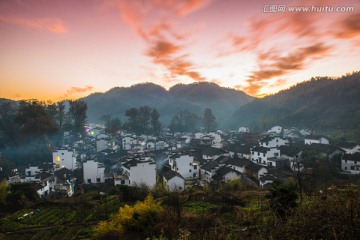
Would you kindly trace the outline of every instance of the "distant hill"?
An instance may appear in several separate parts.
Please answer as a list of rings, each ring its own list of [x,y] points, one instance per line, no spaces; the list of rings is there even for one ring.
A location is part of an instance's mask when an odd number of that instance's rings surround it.
[[[168,91],[160,86],[150,83],[137,84],[130,87],[116,87],[104,93],[95,93],[83,98],[88,104],[88,118],[89,122],[99,122],[99,118],[107,113],[125,120],[125,111],[132,107],[138,107],[146,105],[150,107],[158,109],[161,115],[160,120],[164,125],[168,125],[175,114],[181,110],[186,110],[202,116],[205,108],[211,108],[217,120],[220,124],[226,122],[239,107],[252,101],[254,98],[247,95],[243,92],[232,89],[221,87],[213,83],[203,82],[202,83],[184,84],[179,84],[172,87]]]
[[[267,129],[274,125],[292,126],[299,127],[308,128],[325,132],[341,133],[348,135],[347,133],[360,136],[360,71],[337,79],[323,78],[314,78],[309,81],[298,84],[288,89],[262,99],[256,99],[252,102],[240,107],[235,113],[230,122],[231,127],[247,126],[261,130]]]

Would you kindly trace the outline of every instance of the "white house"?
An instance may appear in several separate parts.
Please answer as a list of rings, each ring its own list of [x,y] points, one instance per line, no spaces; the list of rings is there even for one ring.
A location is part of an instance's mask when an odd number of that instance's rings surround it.
[[[265,176],[261,176],[259,179],[259,184],[262,188],[263,187],[268,184],[272,184],[273,182],[276,178],[272,175],[263,175]]]
[[[254,178],[258,179],[262,176],[265,176],[268,172],[267,168],[261,165],[251,162],[251,163],[246,166],[246,174],[249,176],[256,177]]]
[[[267,166],[271,167],[275,167],[278,168],[283,167],[287,165],[288,165],[289,160],[285,158],[271,157],[272,158],[267,158]]]
[[[210,146],[217,148],[222,148],[222,143],[221,145],[222,139],[222,138],[220,134],[215,132],[211,132],[206,135],[211,138],[212,138],[212,145]]]
[[[186,179],[191,178],[198,178],[199,176],[199,168],[198,164],[194,161],[194,157],[188,154],[173,154],[175,155],[171,155],[168,159],[168,162],[172,170],[177,172]]]
[[[345,143],[341,143],[336,146],[338,147],[345,151],[346,154],[353,154],[357,152],[360,152],[360,145],[355,143],[351,143],[343,142]]]
[[[235,170],[241,173],[246,173],[246,167],[251,161],[247,159],[243,158],[229,158],[225,163],[226,165]]]
[[[25,182],[36,181],[35,179],[35,175],[39,174],[41,172],[38,166],[30,166],[27,168],[25,168],[25,175],[22,181]]]
[[[217,170],[221,167],[225,166],[225,164],[228,159],[227,157],[223,156],[220,157],[214,160],[206,162],[203,166],[202,164],[200,171],[201,171],[201,178],[206,181],[210,182],[215,175]]]
[[[260,141],[259,139],[259,145],[263,147],[272,148],[276,148],[282,146],[290,144],[288,143],[290,142],[286,139],[285,139],[278,137],[274,137],[268,136],[264,138],[263,137]]]
[[[149,187],[154,187],[156,183],[156,164],[154,160],[150,158],[145,158],[147,159],[132,159],[122,164],[122,168],[124,175],[128,177],[128,182],[124,181],[125,185],[127,183],[131,185],[140,185],[144,184]],[[122,179],[125,180],[127,179]]]
[[[185,179],[177,172],[170,170],[164,173],[163,174],[163,181],[164,187],[168,189],[173,192],[174,191],[183,191],[185,188]]]
[[[83,173],[84,183],[104,183],[105,181],[104,171],[105,169],[104,165],[100,163],[93,160],[89,160],[83,163]]]
[[[53,192],[56,190],[54,189],[56,181],[55,178],[56,177],[52,174],[46,173],[47,172],[43,172],[38,174],[37,174],[35,178],[37,180],[36,182],[40,184],[42,188],[37,191],[40,197],[46,196],[52,192]]]
[[[280,146],[279,149],[281,154],[281,158],[288,159],[290,166],[290,168],[294,171],[302,171],[304,167],[301,157],[303,151],[300,148],[292,146]]]
[[[344,171],[349,172],[352,174],[360,174],[360,154],[358,151],[357,153],[351,154],[345,154],[342,156],[341,165],[341,169]]]
[[[276,126],[272,127],[269,131],[268,129],[268,133],[272,133],[279,134],[282,132],[282,127],[280,126]]]
[[[70,170],[74,170],[76,167],[76,156],[75,151],[71,151],[66,149],[60,149],[58,150],[57,150],[52,153],[53,157],[54,171],[59,170],[59,169],[64,167]]]
[[[304,140],[305,145],[310,145],[314,143],[321,144],[329,144],[329,140],[327,138],[320,136],[313,135],[309,135],[305,137],[305,142]]]
[[[125,150],[129,150],[133,149],[135,144],[137,144],[136,138],[135,140],[131,135],[127,135],[122,138],[122,149]]]
[[[273,158],[278,158],[280,155],[280,150],[276,148],[270,148],[258,146],[256,147],[251,149],[251,161],[255,163],[260,164],[265,166],[269,166],[271,161],[267,160]]]
[[[130,182],[129,177],[126,175],[120,175],[114,174],[114,183],[115,187],[117,185],[125,185],[129,186],[131,185]]]

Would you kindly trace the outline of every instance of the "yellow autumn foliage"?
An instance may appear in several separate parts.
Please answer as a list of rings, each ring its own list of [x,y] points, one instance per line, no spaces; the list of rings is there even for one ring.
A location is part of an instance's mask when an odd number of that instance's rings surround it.
[[[143,202],[138,202],[133,206],[126,205],[120,208],[118,212],[114,215],[107,221],[100,222],[94,230],[94,233],[96,236],[103,235],[109,232],[116,232],[122,234],[126,231],[141,231],[147,228],[147,226],[154,222],[159,216],[163,210],[160,204],[156,202],[150,193]]]

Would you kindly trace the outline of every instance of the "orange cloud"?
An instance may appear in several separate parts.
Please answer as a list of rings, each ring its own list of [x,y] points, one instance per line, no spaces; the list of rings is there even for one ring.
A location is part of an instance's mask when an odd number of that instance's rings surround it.
[[[360,36],[360,13],[355,13],[357,14],[353,14],[347,17],[340,22],[337,27],[339,29],[335,34],[336,37],[339,38],[347,39],[356,37]]]
[[[162,40],[158,40],[150,47],[147,53],[148,56],[153,58],[154,63],[164,66],[170,74],[171,78],[175,78],[178,76],[186,76],[196,81],[205,81],[205,79],[197,72],[193,70],[194,67],[192,63],[186,60],[184,56],[177,57],[176,54],[180,51],[182,47],[173,43],[166,41]]]
[[[44,30],[59,34],[63,34],[68,32],[68,30],[60,19],[47,18],[35,19],[29,19],[20,17],[12,16],[4,16],[0,15],[0,21],[8,23],[26,27]]]
[[[159,40],[152,46],[150,48],[147,55],[154,58],[157,63],[159,59],[160,60],[165,57],[168,57],[173,54],[177,52],[180,48],[181,47],[172,43],[161,40]]]
[[[332,48],[323,44],[325,43],[319,42],[306,47],[300,48],[286,56],[282,56],[273,51],[267,53],[263,53],[259,54],[258,58],[258,62],[259,70],[253,71],[246,81],[249,85],[243,89],[249,94],[252,95],[257,95],[262,88],[271,85],[266,80],[285,75],[292,71],[302,70],[306,67],[309,62],[309,60],[313,60],[321,58],[327,55]],[[284,84],[286,82],[283,80],[279,80],[276,82],[277,86]]]
[[[87,85],[86,86],[82,88],[80,87],[72,87],[68,90],[67,91],[64,96],[63,98],[68,98],[70,96],[75,94],[88,92],[92,90],[93,90],[93,86]]]

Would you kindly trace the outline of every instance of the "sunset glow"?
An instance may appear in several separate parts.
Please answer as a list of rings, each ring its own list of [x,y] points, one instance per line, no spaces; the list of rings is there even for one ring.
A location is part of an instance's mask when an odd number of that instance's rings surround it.
[[[144,82],[152,82],[168,88],[178,83],[187,83],[205,81],[214,82],[222,86],[241,90],[252,96],[260,96],[273,93],[302,81],[318,76],[329,76],[336,77],[351,72],[360,70],[360,4],[359,0],[331,1],[270,1],[258,1],[251,3],[235,0],[86,0],[1,0],[0,5],[0,76],[1,82],[0,97],[18,100],[33,98],[56,101],[69,98],[79,98],[95,92],[103,92],[117,86],[129,86]],[[293,6],[310,7],[311,12],[304,9],[298,11],[288,8]]]

